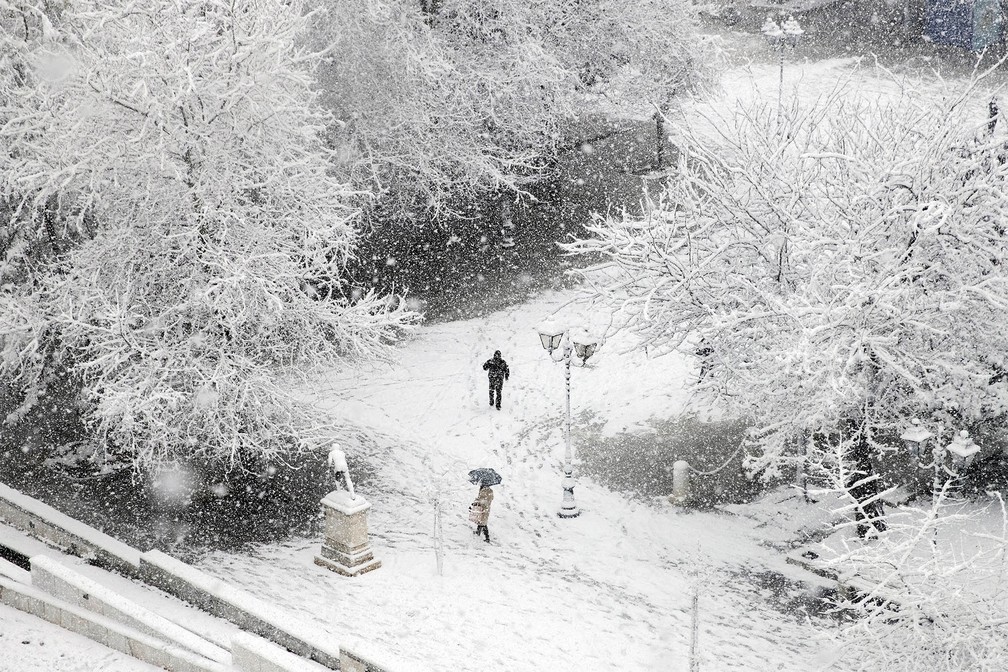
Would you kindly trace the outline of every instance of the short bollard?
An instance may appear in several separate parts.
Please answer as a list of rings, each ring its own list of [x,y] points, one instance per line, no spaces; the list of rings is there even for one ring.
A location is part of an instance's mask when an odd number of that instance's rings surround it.
[[[381,561],[374,559],[369,540],[366,514],[371,505],[361,496],[354,496],[345,490],[334,490],[321,500],[324,513],[324,539],[320,555],[315,555],[314,563],[345,576],[356,576],[381,567]]]
[[[673,492],[669,497],[669,501],[674,504],[683,504],[689,499],[690,493],[690,478],[689,474],[690,468],[688,463],[684,460],[677,460],[673,466]]]

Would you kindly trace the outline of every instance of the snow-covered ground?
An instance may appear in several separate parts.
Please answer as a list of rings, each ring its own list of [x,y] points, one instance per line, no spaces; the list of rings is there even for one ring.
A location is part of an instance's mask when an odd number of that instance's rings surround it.
[[[967,72],[944,76],[927,68],[903,68],[889,69],[879,66],[866,57],[844,57],[812,61],[785,61],[783,79],[783,94],[786,102],[788,96],[797,96],[799,100],[806,101],[830,94],[839,87],[853,94],[871,97],[895,97],[905,92],[909,95],[936,98],[961,95],[968,86],[971,74]],[[722,78],[722,86],[727,98],[744,100],[759,97],[775,103],[779,86],[779,68],[777,64],[751,63],[744,66],[730,69]],[[986,101],[993,95],[1002,93],[1005,85],[1006,75],[1004,71],[994,71],[978,79],[968,96],[978,102],[976,113],[983,119],[987,113]]]
[[[201,567],[332,628],[382,645],[393,655],[437,669],[586,670],[688,670],[694,590],[698,590],[698,648],[701,670],[798,670],[843,669],[831,637],[834,623],[781,609],[781,604],[801,605],[801,597],[767,587],[768,575],[810,579],[783,562],[788,543],[830,516],[782,490],[756,504],[714,512],[687,512],[662,501],[641,501],[580,477],[575,494],[584,514],[575,520],[561,520],[554,515],[561,496],[563,372],[543,351],[534,327],[548,316],[604,335],[609,318],[571,302],[572,294],[549,294],[481,319],[431,325],[402,347],[399,365],[367,369],[322,380],[312,396],[335,417],[352,417],[361,431],[349,431],[340,443],[375,472],[366,495],[373,504],[370,526],[381,569],[353,580],[325,574],[311,564],[318,538],[262,547],[253,555],[217,553],[205,559]],[[686,384],[695,373],[691,363],[674,357],[649,360],[626,334],[610,333],[588,367],[573,370],[571,400],[574,416],[587,412],[610,433],[648,430],[648,420],[674,418],[689,407]],[[822,95],[840,84],[873,97],[900,94],[900,81],[848,58],[785,66],[785,88],[805,98]],[[473,537],[465,512],[476,491],[464,481],[468,469],[491,466],[503,474],[491,515],[491,545]],[[778,70],[774,65],[753,64],[730,71],[724,82],[727,104],[753,97],[776,98]],[[482,362],[499,348],[512,370],[501,412],[489,408]],[[433,537],[435,495],[445,503],[444,572],[438,576]],[[979,122],[986,113],[986,101],[998,83],[991,79],[973,93]],[[952,95],[963,79],[948,84],[925,75],[927,95]]]
[[[34,616],[0,604],[0,670],[7,672],[29,672],[33,671],[58,672],[152,672],[159,669]]]
[[[694,373],[691,363],[675,358],[648,359],[625,334],[607,333],[607,317],[571,303],[572,294],[550,293],[482,319],[429,325],[402,347],[397,365],[368,367],[319,380],[310,397],[337,417],[351,417],[355,426],[338,439],[353,461],[372,472],[359,492],[371,500],[370,527],[380,570],[349,580],[312,565],[321,540],[297,538],[242,554],[217,552],[202,560],[200,567],[333,632],[366,640],[394,656],[434,670],[688,670],[694,590],[698,595],[697,646],[702,670],[837,670],[830,621],[783,609],[801,603],[801,587],[767,579],[776,575],[810,578],[784,562],[783,549],[805,529],[815,528],[828,514],[784,490],[753,504],[709,512],[684,511],[662,500],[648,501],[614,492],[580,476],[575,493],[584,514],[569,521],[555,517],[561,495],[563,371],[542,349],[534,326],[549,316],[586,326],[607,338],[588,367],[572,371],[571,405],[575,417],[589,411],[608,434],[647,430],[649,420],[674,418],[690,405],[684,385]],[[22,613],[0,606],[0,670],[146,670],[150,667]],[[818,95],[854,72],[851,86],[874,95],[894,95],[900,87],[850,59],[786,64],[785,87],[796,87],[802,97]],[[468,469],[491,466],[503,475],[491,512],[489,545],[473,536],[465,514],[476,490],[465,481]],[[758,95],[776,98],[777,65],[756,64],[731,70],[724,81],[728,100]],[[501,412],[489,407],[483,363],[498,348],[512,368]],[[444,502],[444,568],[439,576],[433,547],[434,497]],[[998,85],[993,80],[976,93],[978,118],[986,114],[982,102]],[[932,79],[930,89],[940,96],[946,85]]]
[[[377,471],[364,494],[371,502],[370,527],[380,570],[349,580],[312,565],[318,538],[261,547],[252,555],[214,553],[200,567],[335,631],[372,641],[393,655],[437,670],[687,670],[693,590],[699,590],[699,649],[704,670],[806,670],[830,648],[815,625],[779,610],[749,573],[793,572],[778,549],[803,522],[795,517],[822,515],[785,491],[749,511],[760,519],[725,513],[684,511],[664,501],[642,502],[581,479],[575,491],[583,515],[568,521],[555,516],[561,497],[563,368],[548,359],[534,326],[548,316],[605,330],[568,301],[572,295],[553,293],[479,320],[432,325],[403,347],[401,364],[332,377],[320,384],[315,397],[366,430],[340,438],[345,449]],[[683,382],[695,373],[689,363],[676,358],[647,359],[625,334],[610,335],[587,367],[572,371],[572,411],[592,411],[617,432],[676,414],[686,405]],[[465,481],[468,469],[491,466],[503,475],[491,512],[489,545],[474,536],[465,513],[477,490]],[[482,363],[498,348],[511,366],[501,412],[489,407]],[[430,499],[439,491],[444,503],[444,572],[439,577],[433,546],[434,507]],[[363,435],[380,436],[376,442],[360,440]]]

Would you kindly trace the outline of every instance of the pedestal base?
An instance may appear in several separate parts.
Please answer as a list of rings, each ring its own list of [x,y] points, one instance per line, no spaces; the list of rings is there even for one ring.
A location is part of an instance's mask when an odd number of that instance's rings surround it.
[[[557,514],[559,518],[566,519],[575,518],[579,516],[581,512],[574,498],[574,487],[575,483],[572,474],[571,469],[568,465],[565,469],[565,476],[563,480],[563,492],[562,501]]]
[[[338,561],[316,555],[314,559],[315,564],[328,569],[341,575],[351,577],[358,576],[381,567],[381,561],[374,559],[352,567],[344,565]]]
[[[565,519],[575,518],[579,516],[581,512],[579,508],[569,509],[565,509],[561,508],[557,513],[558,517]]]
[[[325,519],[324,538],[320,555],[315,556],[314,563],[344,576],[357,576],[381,567],[381,562],[374,559],[367,532],[367,510],[371,507],[361,496],[353,496],[343,491],[333,491],[321,501]]]

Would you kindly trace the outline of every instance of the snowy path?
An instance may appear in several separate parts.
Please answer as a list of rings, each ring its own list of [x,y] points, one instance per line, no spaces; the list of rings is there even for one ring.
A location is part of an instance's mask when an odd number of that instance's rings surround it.
[[[377,472],[367,496],[372,503],[369,529],[382,569],[349,581],[312,565],[319,539],[262,547],[251,557],[216,552],[201,563],[203,568],[338,632],[349,632],[432,669],[475,670],[687,670],[693,584],[700,582],[700,643],[707,670],[806,670],[814,629],[776,611],[751,585],[736,585],[741,568],[783,569],[783,560],[761,542],[775,531],[754,528],[749,519],[717,513],[691,513],[630,499],[581,478],[575,494],[584,512],[580,519],[562,520],[554,515],[561,495],[563,371],[543,351],[533,327],[552,312],[577,314],[566,294],[550,294],[522,307],[501,311],[481,320],[433,325],[403,347],[400,366],[374,368],[325,380],[316,393],[320,400],[340,398],[339,411],[380,437],[373,442],[350,441]],[[678,358],[645,359],[621,333],[605,342],[590,367],[572,372],[572,409],[592,411],[615,431],[642,425],[650,417],[670,417],[686,404],[682,381],[695,374]],[[477,466],[494,466],[506,479],[497,489],[490,522],[492,545],[474,537],[464,513],[475,492],[465,479],[466,471]],[[500,412],[487,406],[486,377],[480,364],[499,348],[512,370]],[[433,510],[428,497],[440,487],[445,504],[445,575],[437,576],[432,538]],[[604,332],[589,314],[581,320]]]

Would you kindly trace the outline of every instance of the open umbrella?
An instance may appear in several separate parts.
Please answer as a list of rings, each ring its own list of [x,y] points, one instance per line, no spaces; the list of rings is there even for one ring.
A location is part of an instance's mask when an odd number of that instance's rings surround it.
[[[478,484],[482,487],[497,485],[503,481],[501,477],[493,468],[478,468],[468,472],[470,482],[474,484]]]

